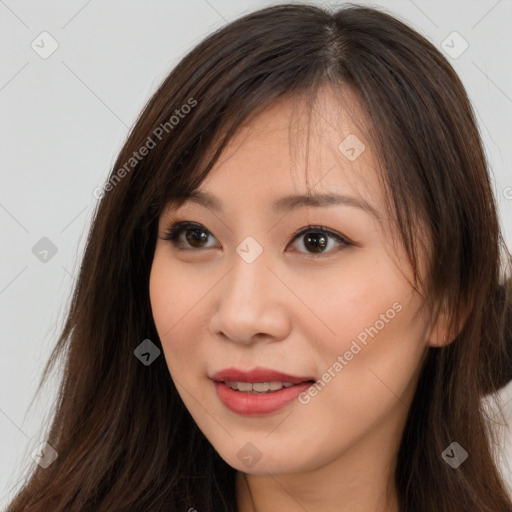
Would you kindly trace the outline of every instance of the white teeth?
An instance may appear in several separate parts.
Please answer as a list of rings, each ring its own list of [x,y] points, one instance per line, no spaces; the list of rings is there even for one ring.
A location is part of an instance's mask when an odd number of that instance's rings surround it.
[[[254,391],[261,392],[265,392],[269,391],[270,387],[270,383],[266,382],[262,382],[264,383],[254,383],[252,384],[252,388]]]
[[[288,388],[294,385],[293,383],[285,382],[285,383],[276,381],[251,383],[246,382],[232,381],[226,381],[224,384],[234,390],[237,390],[241,392],[252,393],[266,393],[275,391],[279,390],[283,388]]]
[[[253,390],[252,383],[238,382],[238,390],[244,392],[248,392]]]

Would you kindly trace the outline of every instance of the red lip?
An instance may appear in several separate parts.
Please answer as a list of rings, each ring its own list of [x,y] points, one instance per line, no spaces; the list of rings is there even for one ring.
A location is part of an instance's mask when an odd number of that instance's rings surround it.
[[[250,416],[269,414],[279,411],[293,402],[312,385],[313,377],[302,377],[294,376],[261,367],[257,367],[248,371],[244,371],[234,368],[225,369],[215,373],[211,378],[214,382],[216,392],[223,405],[233,412],[241,415]],[[229,388],[224,381],[254,382],[288,382],[296,385],[269,393],[255,394],[242,392]]]
[[[282,382],[289,382],[294,384],[298,384],[306,381],[315,380],[315,378],[311,376],[306,376],[302,377],[298,376],[294,376],[263,367],[255,367],[254,369],[246,371],[240,370],[236,368],[229,368],[218,371],[209,378],[217,382],[233,381],[246,382],[269,382],[273,381]]]

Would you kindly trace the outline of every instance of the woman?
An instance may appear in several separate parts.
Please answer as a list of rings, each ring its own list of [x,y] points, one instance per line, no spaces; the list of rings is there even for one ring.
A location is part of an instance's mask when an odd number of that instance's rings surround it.
[[[118,158],[107,184],[97,194],[101,199],[93,223],[68,318],[45,374],[61,355],[65,357],[64,378],[54,420],[45,439],[58,456],[47,468],[37,467],[10,507],[11,512],[54,511],[240,511],[311,510],[413,512],[512,511],[512,504],[492,456],[492,429],[480,403],[507,382],[506,322],[510,322],[510,293],[501,271],[511,259],[503,244],[482,145],[467,95],[455,72],[436,48],[403,23],[379,10],[349,5],[334,13],[308,5],[278,5],[244,16],[206,38],[178,64],[144,108]]]

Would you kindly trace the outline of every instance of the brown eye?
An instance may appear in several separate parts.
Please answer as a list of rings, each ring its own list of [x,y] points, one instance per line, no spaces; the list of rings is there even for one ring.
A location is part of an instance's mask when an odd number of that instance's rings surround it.
[[[302,244],[310,254],[321,254],[333,252],[332,250],[325,250],[329,244],[329,240],[333,240],[342,245],[341,248],[353,245],[340,235],[321,226],[308,226],[295,235],[294,240],[302,240]]]
[[[165,240],[170,240],[176,248],[180,250],[210,248],[205,245],[211,235],[211,233],[199,224],[188,222],[180,222],[173,225],[165,234],[163,238]],[[184,234],[185,241],[183,241],[182,234]]]
[[[304,244],[306,248],[310,249],[311,247],[312,252],[322,252],[328,244],[328,240],[327,236],[322,233],[314,233],[312,234],[310,233],[305,236],[304,240]]]
[[[188,242],[194,247],[201,246],[208,241],[208,236],[205,232],[196,228],[191,229],[187,229],[185,232],[185,237]]]

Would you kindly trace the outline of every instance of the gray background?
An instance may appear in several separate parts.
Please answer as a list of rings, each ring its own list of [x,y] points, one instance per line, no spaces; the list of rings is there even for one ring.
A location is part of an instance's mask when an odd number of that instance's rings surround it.
[[[18,477],[32,461],[30,454],[40,442],[55,397],[56,379],[29,408],[44,364],[60,331],[96,201],[92,191],[103,184],[128,131],[150,94],[181,57],[208,33],[245,12],[278,2],[239,0],[140,1],[87,0],[73,1],[42,1],[0,0],[0,132],[1,156],[0,222],[2,237],[0,275],[1,340],[0,379],[0,510],[13,493]],[[445,53],[465,85],[475,109],[491,167],[504,233],[510,249],[512,242],[512,130],[510,119],[512,112],[511,33],[512,1],[446,1],[406,0],[357,4],[381,5],[411,25]],[[58,250],[41,261],[31,249],[46,236]],[[506,451],[499,456],[504,472],[506,460],[512,460],[510,432],[502,431],[507,438]],[[512,418],[512,389],[509,385],[501,395]],[[57,50],[45,59],[39,54],[50,51],[52,40],[40,34],[46,30],[58,44]],[[343,2],[317,2],[317,4],[335,6]],[[464,48],[464,39],[469,46],[460,56],[453,57]]]

